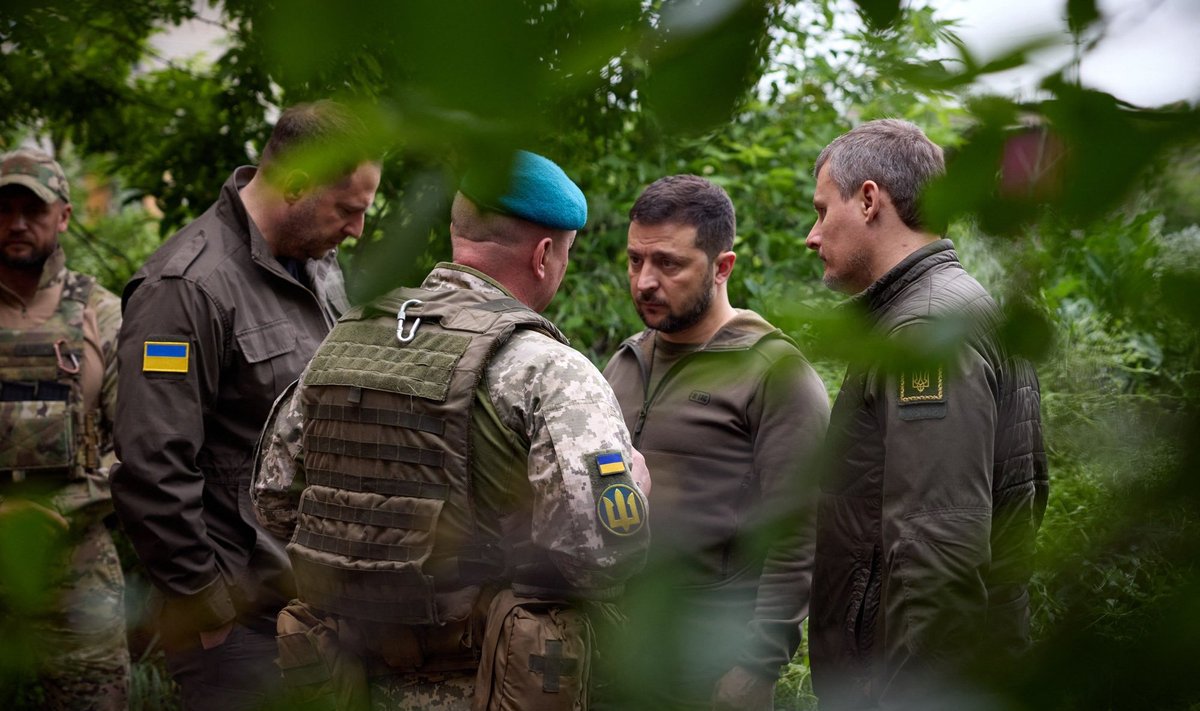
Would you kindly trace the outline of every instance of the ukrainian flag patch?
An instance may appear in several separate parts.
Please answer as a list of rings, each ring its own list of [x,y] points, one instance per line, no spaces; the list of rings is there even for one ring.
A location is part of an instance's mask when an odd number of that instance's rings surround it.
[[[618,451],[597,452],[594,456],[597,469],[600,476],[608,476],[627,473],[627,470],[622,453]]]
[[[143,373],[154,373],[187,374],[189,370],[190,350],[190,344],[185,341],[148,341],[144,342],[143,365]]]

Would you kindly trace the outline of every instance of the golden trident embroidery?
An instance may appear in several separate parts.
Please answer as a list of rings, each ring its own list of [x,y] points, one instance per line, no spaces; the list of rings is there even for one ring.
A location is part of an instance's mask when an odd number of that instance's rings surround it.
[[[615,485],[604,493],[603,500],[605,512],[604,521],[607,527],[615,533],[625,535],[640,528],[642,521],[638,505],[638,498],[633,491],[622,485]]]
[[[917,391],[924,392],[930,385],[930,376],[929,371],[916,372],[912,374],[912,385]]]

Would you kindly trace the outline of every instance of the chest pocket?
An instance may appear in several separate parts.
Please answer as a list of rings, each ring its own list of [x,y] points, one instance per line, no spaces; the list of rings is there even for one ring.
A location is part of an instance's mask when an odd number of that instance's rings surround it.
[[[296,333],[290,321],[285,318],[263,324],[258,324],[235,333],[235,337],[242,362],[233,362],[234,379],[241,382],[242,393],[251,407],[263,409],[262,417],[266,417],[266,410],[279,392],[297,378],[307,359],[298,352]]]
[[[293,351],[296,345],[296,335],[290,322],[285,318],[265,324],[253,326],[235,334],[239,349],[248,363],[256,364]]]

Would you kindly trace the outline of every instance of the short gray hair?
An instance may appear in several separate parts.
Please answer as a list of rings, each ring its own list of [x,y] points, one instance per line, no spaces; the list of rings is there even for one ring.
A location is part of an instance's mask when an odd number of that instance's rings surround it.
[[[906,226],[920,230],[923,226],[919,210],[918,198],[921,191],[930,181],[945,172],[943,150],[929,139],[917,125],[898,119],[881,119],[865,123],[834,140],[821,152],[814,166],[814,176],[818,175],[824,165],[829,164],[829,176],[837,187],[843,200],[851,198],[867,180],[872,180],[887,192]]]

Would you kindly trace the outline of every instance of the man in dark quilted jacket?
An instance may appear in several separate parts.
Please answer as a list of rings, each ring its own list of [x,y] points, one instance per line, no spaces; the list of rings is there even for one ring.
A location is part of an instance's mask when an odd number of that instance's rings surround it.
[[[966,670],[977,663],[1019,654],[1029,642],[1029,582],[1036,534],[1046,506],[1048,482],[1040,419],[1039,383],[1030,363],[1009,353],[996,334],[1000,318],[996,303],[960,263],[951,242],[928,231],[918,211],[918,195],[924,184],[944,171],[942,151],[911,123],[889,119],[869,122],[836,139],[817,158],[814,203],[818,218],[806,241],[823,261],[826,286],[853,295],[845,307],[865,319],[879,343],[850,367],[832,411],[829,439],[831,464],[822,482],[817,517],[816,552],[809,625],[814,689],[824,708],[956,708],[971,690]]]

